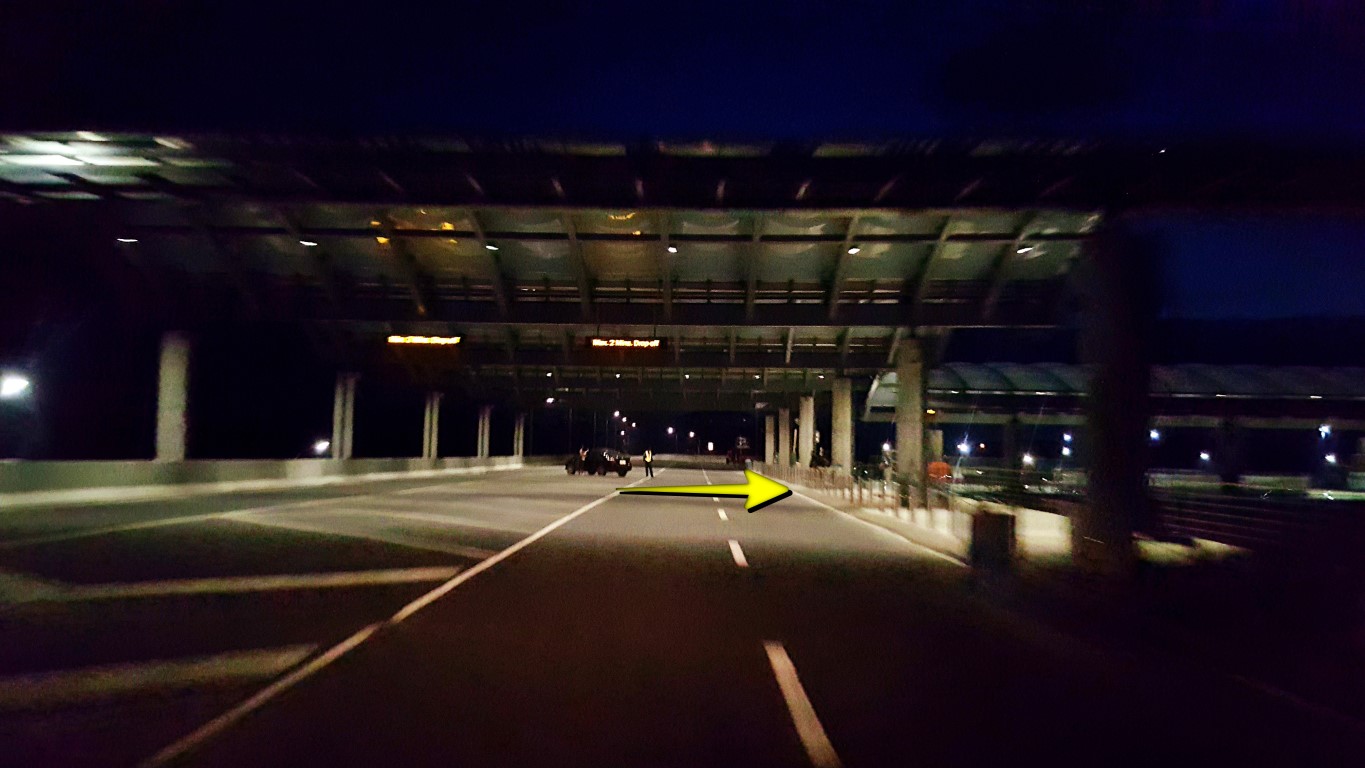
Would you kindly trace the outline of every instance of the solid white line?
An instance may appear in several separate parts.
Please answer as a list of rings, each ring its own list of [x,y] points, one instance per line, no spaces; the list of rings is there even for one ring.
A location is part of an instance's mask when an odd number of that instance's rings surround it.
[[[420,567],[403,569],[385,569],[365,571],[286,574],[240,577],[224,577],[72,586],[48,595],[40,595],[36,600],[49,601],[73,601],[154,597],[177,595],[251,593],[269,591],[315,589],[441,581],[453,578],[461,569],[457,567]]]
[[[800,681],[794,666],[781,642],[765,641],[764,646],[774,673],[800,739],[814,768],[839,768],[841,762],[820,721]]]
[[[728,516],[724,509],[717,509],[718,517],[723,521],[728,521]]]
[[[110,534],[222,519],[230,515],[243,515],[288,509],[304,508],[345,501],[349,502],[363,499],[384,497],[386,493],[332,496],[316,499],[307,499],[270,505],[202,514],[172,517],[111,526],[104,526],[37,537],[0,542],[0,548],[20,547],[68,541]],[[449,485],[449,482],[420,486],[409,491],[424,490]]]
[[[739,542],[731,538],[728,542],[734,561],[738,567],[745,568],[749,566],[748,562],[742,549]]]
[[[961,567],[967,567],[966,563],[956,558],[914,541],[839,509],[797,491],[793,490],[793,494],[870,528],[884,535],[890,536],[913,547],[921,550],[930,555]]]
[[[274,698],[315,674],[358,646],[382,628],[395,625],[471,579],[590,510],[619,494],[614,491],[568,514],[444,583],[405,606],[387,620],[367,626],[304,665],[277,680],[251,697],[164,748],[141,764],[146,768],[165,765],[205,743],[263,706]],[[642,478],[625,487],[632,487],[643,482]]]
[[[297,664],[316,649],[316,645],[295,645],[278,648],[229,652],[211,656],[117,664],[14,676],[0,679],[0,709],[33,709],[92,702],[150,690],[181,690],[212,683],[254,680],[273,676]]]

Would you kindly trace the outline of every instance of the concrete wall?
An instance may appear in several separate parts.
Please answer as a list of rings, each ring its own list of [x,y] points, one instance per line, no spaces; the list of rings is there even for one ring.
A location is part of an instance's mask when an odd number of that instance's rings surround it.
[[[32,505],[149,499],[199,493],[239,491],[328,484],[373,479],[389,479],[475,473],[522,467],[524,462],[516,456],[484,458],[456,457],[432,460],[416,458],[335,460],[331,459],[190,461],[170,462],[130,461],[0,461],[0,508]]]

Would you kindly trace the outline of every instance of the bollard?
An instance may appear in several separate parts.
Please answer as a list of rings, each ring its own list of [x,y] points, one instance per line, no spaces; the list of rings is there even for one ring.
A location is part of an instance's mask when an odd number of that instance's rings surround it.
[[[1003,573],[1011,569],[1015,555],[1015,517],[1010,514],[992,512],[979,507],[972,516],[969,561],[974,569],[992,573]]]

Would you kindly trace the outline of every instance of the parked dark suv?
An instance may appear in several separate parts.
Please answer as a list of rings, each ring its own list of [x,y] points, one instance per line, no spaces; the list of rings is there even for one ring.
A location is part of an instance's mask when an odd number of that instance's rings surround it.
[[[631,457],[627,454],[610,448],[596,448],[588,451],[586,456],[583,460],[576,454],[568,458],[565,467],[567,472],[572,475],[581,472],[592,474],[603,475],[610,471],[615,471],[619,476],[625,477],[633,467]]]

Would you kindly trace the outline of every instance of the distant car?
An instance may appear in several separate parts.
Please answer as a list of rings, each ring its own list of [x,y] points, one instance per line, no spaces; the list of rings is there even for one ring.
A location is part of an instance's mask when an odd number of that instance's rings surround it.
[[[626,476],[633,467],[631,457],[623,452],[607,448],[596,448],[588,451],[585,459],[580,459],[576,453],[568,459],[565,466],[567,473],[572,475],[582,472],[590,474],[604,475],[612,470],[622,477]]]

